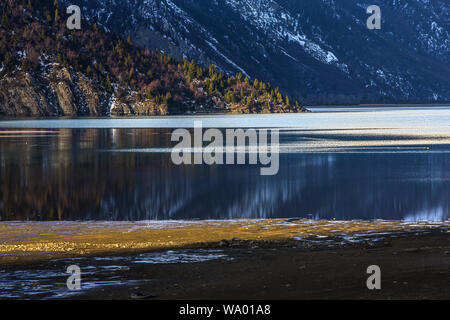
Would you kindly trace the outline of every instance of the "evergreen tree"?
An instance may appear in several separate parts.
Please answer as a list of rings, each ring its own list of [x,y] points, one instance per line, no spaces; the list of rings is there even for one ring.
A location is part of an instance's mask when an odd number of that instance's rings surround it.
[[[208,93],[210,94],[213,94],[215,90],[214,84],[211,80],[209,83],[208,89]]]
[[[203,77],[203,68],[199,67],[197,67],[196,72],[196,76],[197,78],[202,79]]]
[[[242,80],[243,75],[242,74],[240,71],[236,76],[236,79],[239,84]]]
[[[21,70],[26,72],[28,69],[28,65],[26,59],[23,59],[21,65]]]
[[[131,46],[133,46],[133,41],[132,43],[131,35],[129,35],[127,39],[127,43]]]
[[[189,67],[189,63],[186,58],[183,58],[183,68],[184,72],[187,72]]]
[[[214,64],[211,64],[209,67],[209,76],[212,77],[216,74],[216,69]]]
[[[264,82],[260,82],[259,85],[259,89],[262,91],[266,91],[266,84]]]
[[[151,69],[150,68],[147,72],[147,76],[149,79],[150,81],[153,77],[153,73]]]
[[[250,107],[252,103],[252,101],[251,97],[247,97],[246,102],[246,107]]]
[[[283,103],[283,98],[281,93],[279,91],[277,94],[277,99],[278,103]]]
[[[51,13],[47,11],[46,14],[46,21],[48,24],[51,23],[52,19],[50,14]]]
[[[106,81],[106,90],[111,93],[113,91],[112,89],[111,82],[109,74],[107,74]]]
[[[12,61],[12,60],[8,52],[6,52],[4,58],[4,66],[6,71],[10,70],[11,69],[13,64]]]
[[[58,23],[60,18],[59,15],[59,11],[57,7],[55,10],[55,17],[54,19],[56,25]]]
[[[7,16],[5,12],[2,16],[1,21],[1,25],[6,29],[10,27],[10,24],[8,16]]]
[[[195,77],[196,68],[196,64],[194,59],[192,59],[189,65],[188,72],[188,79],[191,80]]]

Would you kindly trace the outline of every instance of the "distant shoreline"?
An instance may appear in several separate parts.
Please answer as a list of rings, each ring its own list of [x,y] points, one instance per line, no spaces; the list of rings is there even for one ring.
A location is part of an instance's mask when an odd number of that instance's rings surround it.
[[[412,108],[435,107],[450,107],[450,102],[446,103],[426,104],[400,104],[402,103],[396,104],[369,104],[347,105],[305,105],[304,107],[308,109],[309,108],[379,108],[394,108],[405,107]]]
[[[264,113],[243,113],[221,112],[198,112],[176,113],[161,115],[125,115],[121,116],[117,115],[91,116],[8,116],[0,115],[0,122],[6,121],[35,120],[71,120],[110,119],[119,120],[142,119],[158,119],[182,117],[203,117],[226,116],[236,117],[243,116],[257,116],[280,115],[289,115],[315,113],[310,109],[348,109],[371,108],[375,109],[380,108],[443,108],[450,107],[450,102],[446,103],[440,104],[371,104],[349,105],[304,105],[305,110],[300,112],[288,112],[284,113],[280,112]]]

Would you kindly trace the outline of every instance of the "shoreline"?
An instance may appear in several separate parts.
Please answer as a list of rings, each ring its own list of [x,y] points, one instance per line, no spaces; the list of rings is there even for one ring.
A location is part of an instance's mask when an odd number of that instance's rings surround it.
[[[36,261],[42,261],[67,257],[126,254],[133,254],[142,252],[192,248],[199,249],[247,244],[251,245],[270,244],[280,245],[287,244],[325,244],[329,245],[364,242],[376,242],[386,236],[426,232],[432,230],[439,230],[450,233],[450,221],[436,222],[413,222],[380,220],[365,221],[312,220],[291,218],[292,219],[251,219],[229,220],[181,221],[98,222],[0,222],[0,265],[21,264]]]
[[[305,108],[319,108],[317,109],[324,108],[378,108],[376,107],[383,108],[394,108],[405,107],[409,108],[438,107],[448,107],[450,104],[450,102],[445,102],[443,103],[404,103],[400,103],[394,104],[396,103],[376,104],[351,104],[347,105],[343,104],[323,105],[305,105]]]
[[[89,116],[69,116],[65,115],[59,116],[10,116],[0,115],[0,121],[41,120],[75,120],[79,119],[83,120],[96,119],[147,119],[154,119],[194,117],[225,116],[233,116],[282,115],[313,113],[315,113],[308,109],[327,109],[331,108],[338,109],[379,108],[428,108],[426,107],[446,108],[450,107],[450,102],[445,103],[411,103],[363,104],[352,104],[308,105],[304,105],[305,110],[297,112],[289,112],[279,113],[275,112],[267,113],[243,113],[221,112],[201,112],[177,113],[162,115],[125,115],[121,116],[115,115]]]
[[[258,248],[238,247],[225,250],[231,260],[218,260],[193,264],[168,264],[146,265],[130,269],[129,279],[139,278],[150,282],[141,282],[137,285],[124,285],[99,288],[71,297],[75,299],[131,299],[137,294],[148,295],[151,299],[164,300],[224,299],[229,300],[267,299],[271,300],[374,299],[450,299],[450,254],[450,239],[448,235],[435,230],[429,233],[420,235],[409,234],[381,242],[374,246],[362,243],[339,247],[328,248],[324,245],[312,249],[289,245],[284,247],[276,244]],[[382,272],[382,290],[368,290],[366,285],[368,265],[379,265]]]
[[[380,241],[337,242],[331,243],[324,241],[309,242],[289,241],[246,241],[236,239],[227,243],[211,244],[209,248],[188,250],[180,249],[159,252],[176,256],[201,254],[205,257],[215,256],[211,259],[184,262],[180,260],[140,261],[159,256],[155,254],[117,253],[110,255],[88,255],[82,258],[69,258],[4,265],[0,271],[0,282],[11,274],[18,291],[0,293],[0,299],[24,298],[29,299],[80,299],[84,300],[115,299],[132,299],[141,298],[161,300],[251,300],[366,299],[450,299],[450,235],[448,229],[431,229],[421,232],[410,232],[384,235]],[[67,266],[72,264],[80,265],[82,272],[82,290],[73,292],[66,290],[65,283],[68,275],[64,275]],[[366,286],[368,275],[366,271],[369,265],[378,265],[381,269],[381,290],[368,290]],[[15,274],[25,275],[25,279],[15,279]],[[34,281],[32,285],[26,284],[27,279]],[[55,288],[42,290],[45,286]]]

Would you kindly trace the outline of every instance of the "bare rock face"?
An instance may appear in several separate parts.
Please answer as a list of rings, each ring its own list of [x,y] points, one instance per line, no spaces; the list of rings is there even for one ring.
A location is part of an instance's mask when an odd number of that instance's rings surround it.
[[[27,72],[17,70],[8,75],[5,75],[0,81],[0,115],[8,116],[103,116],[108,114],[110,97],[111,95],[104,90],[93,85],[90,80],[80,73],[71,73],[67,68],[54,64],[48,74],[33,75]]]
[[[35,116],[52,114],[53,110],[49,105],[43,92],[37,89],[30,74],[23,72],[16,72],[10,76],[6,76],[0,80],[0,114],[8,116]]]
[[[168,109],[166,105],[158,105],[154,101],[146,99],[139,102],[135,92],[118,99],[104,89],[93,84],[91,79],[87,78],[84,74],[77,72],[71,72],[66,68],[55,63],[46,74],[33,75],[29,73],[17,70],[3,77],[0,81],[0,115],[7,116],[103,116],[111,115],[120,116],[140,115],[147,116],[168,114]]]
[[[108,110],[108,106],[110,98],[110,94],[109,94],[104,91],[99,91],[95,89],[90,80],[80,73],[77,74],[78,80],[78,87],[82,94],[83,99],[86,104],[88,114],[92,116],[102,116],[107,114]]]
[[[60,70],[55,70],[56,76],[56,83],[51,83],[51,86],[56,96],[58,103],[63,115],[71,116],[75,116],[78,112],[76,103],[72,89],[73,81],[70,72],[64,68]]]

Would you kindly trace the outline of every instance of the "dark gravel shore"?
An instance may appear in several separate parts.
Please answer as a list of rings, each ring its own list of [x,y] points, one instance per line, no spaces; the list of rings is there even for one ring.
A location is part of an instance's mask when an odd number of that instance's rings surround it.
[[[397,238],[387,238],[375,244],[367,242],[340,247],[328,248],[319,244],[313,248],[291,247],[292,243],[264,243],[257,249],[254,244],[238,244],[225,244],[225,253],[233,260],[219,260],[189,264],[147,264],[134,266],[122,274],[123,279],[152,279],[148,283],[126,286],[112,286],[90,291],[75,297],[83,299],[128,299],[142,295],[162,299],[450,299],[450,235],[448,231],[433,231],[429,233],[404,235]],[[374,264],[380,266],[382,290],[368,290],[366,286],[367,274],[367,267]]]
[[[1,270],[4,275],[16,272],[38,275],[44,270],[49,274],[60,272],[70,264],[80,264],[83,270],[96,270],[95,274],[87,272],[82,275],[82,284],[90,288],[75,294],[66,294],[65,282],[68,274],[49,280],[41,286],[41,293],[24,298],[56,298],[44,292],[56,280],[62,293],[56,297],[71,299],[249,299],[450,299],[450,234],[448,229],[422,232],[386,235],[382,238],[343,243],[329,240],[313,242],[289,241],[244,241],[237,239],[208,244],[201,248],[184,249],[183,254],[177,255],[177,251],[149,253],[146,259],[159,259],[157,263],[137,263],[136,259],[144,259],[142,255],[93,256],[37,262],[25,265],[17,264],[7,266]],[[219,257],[201,262],[179,263],[168,263],[161,261],[161,257],[195,257],[196,252],[201,254],[206,252]],[[371,265],[378,265],[381,269],[381,290],[367,290],[367,267]]]

